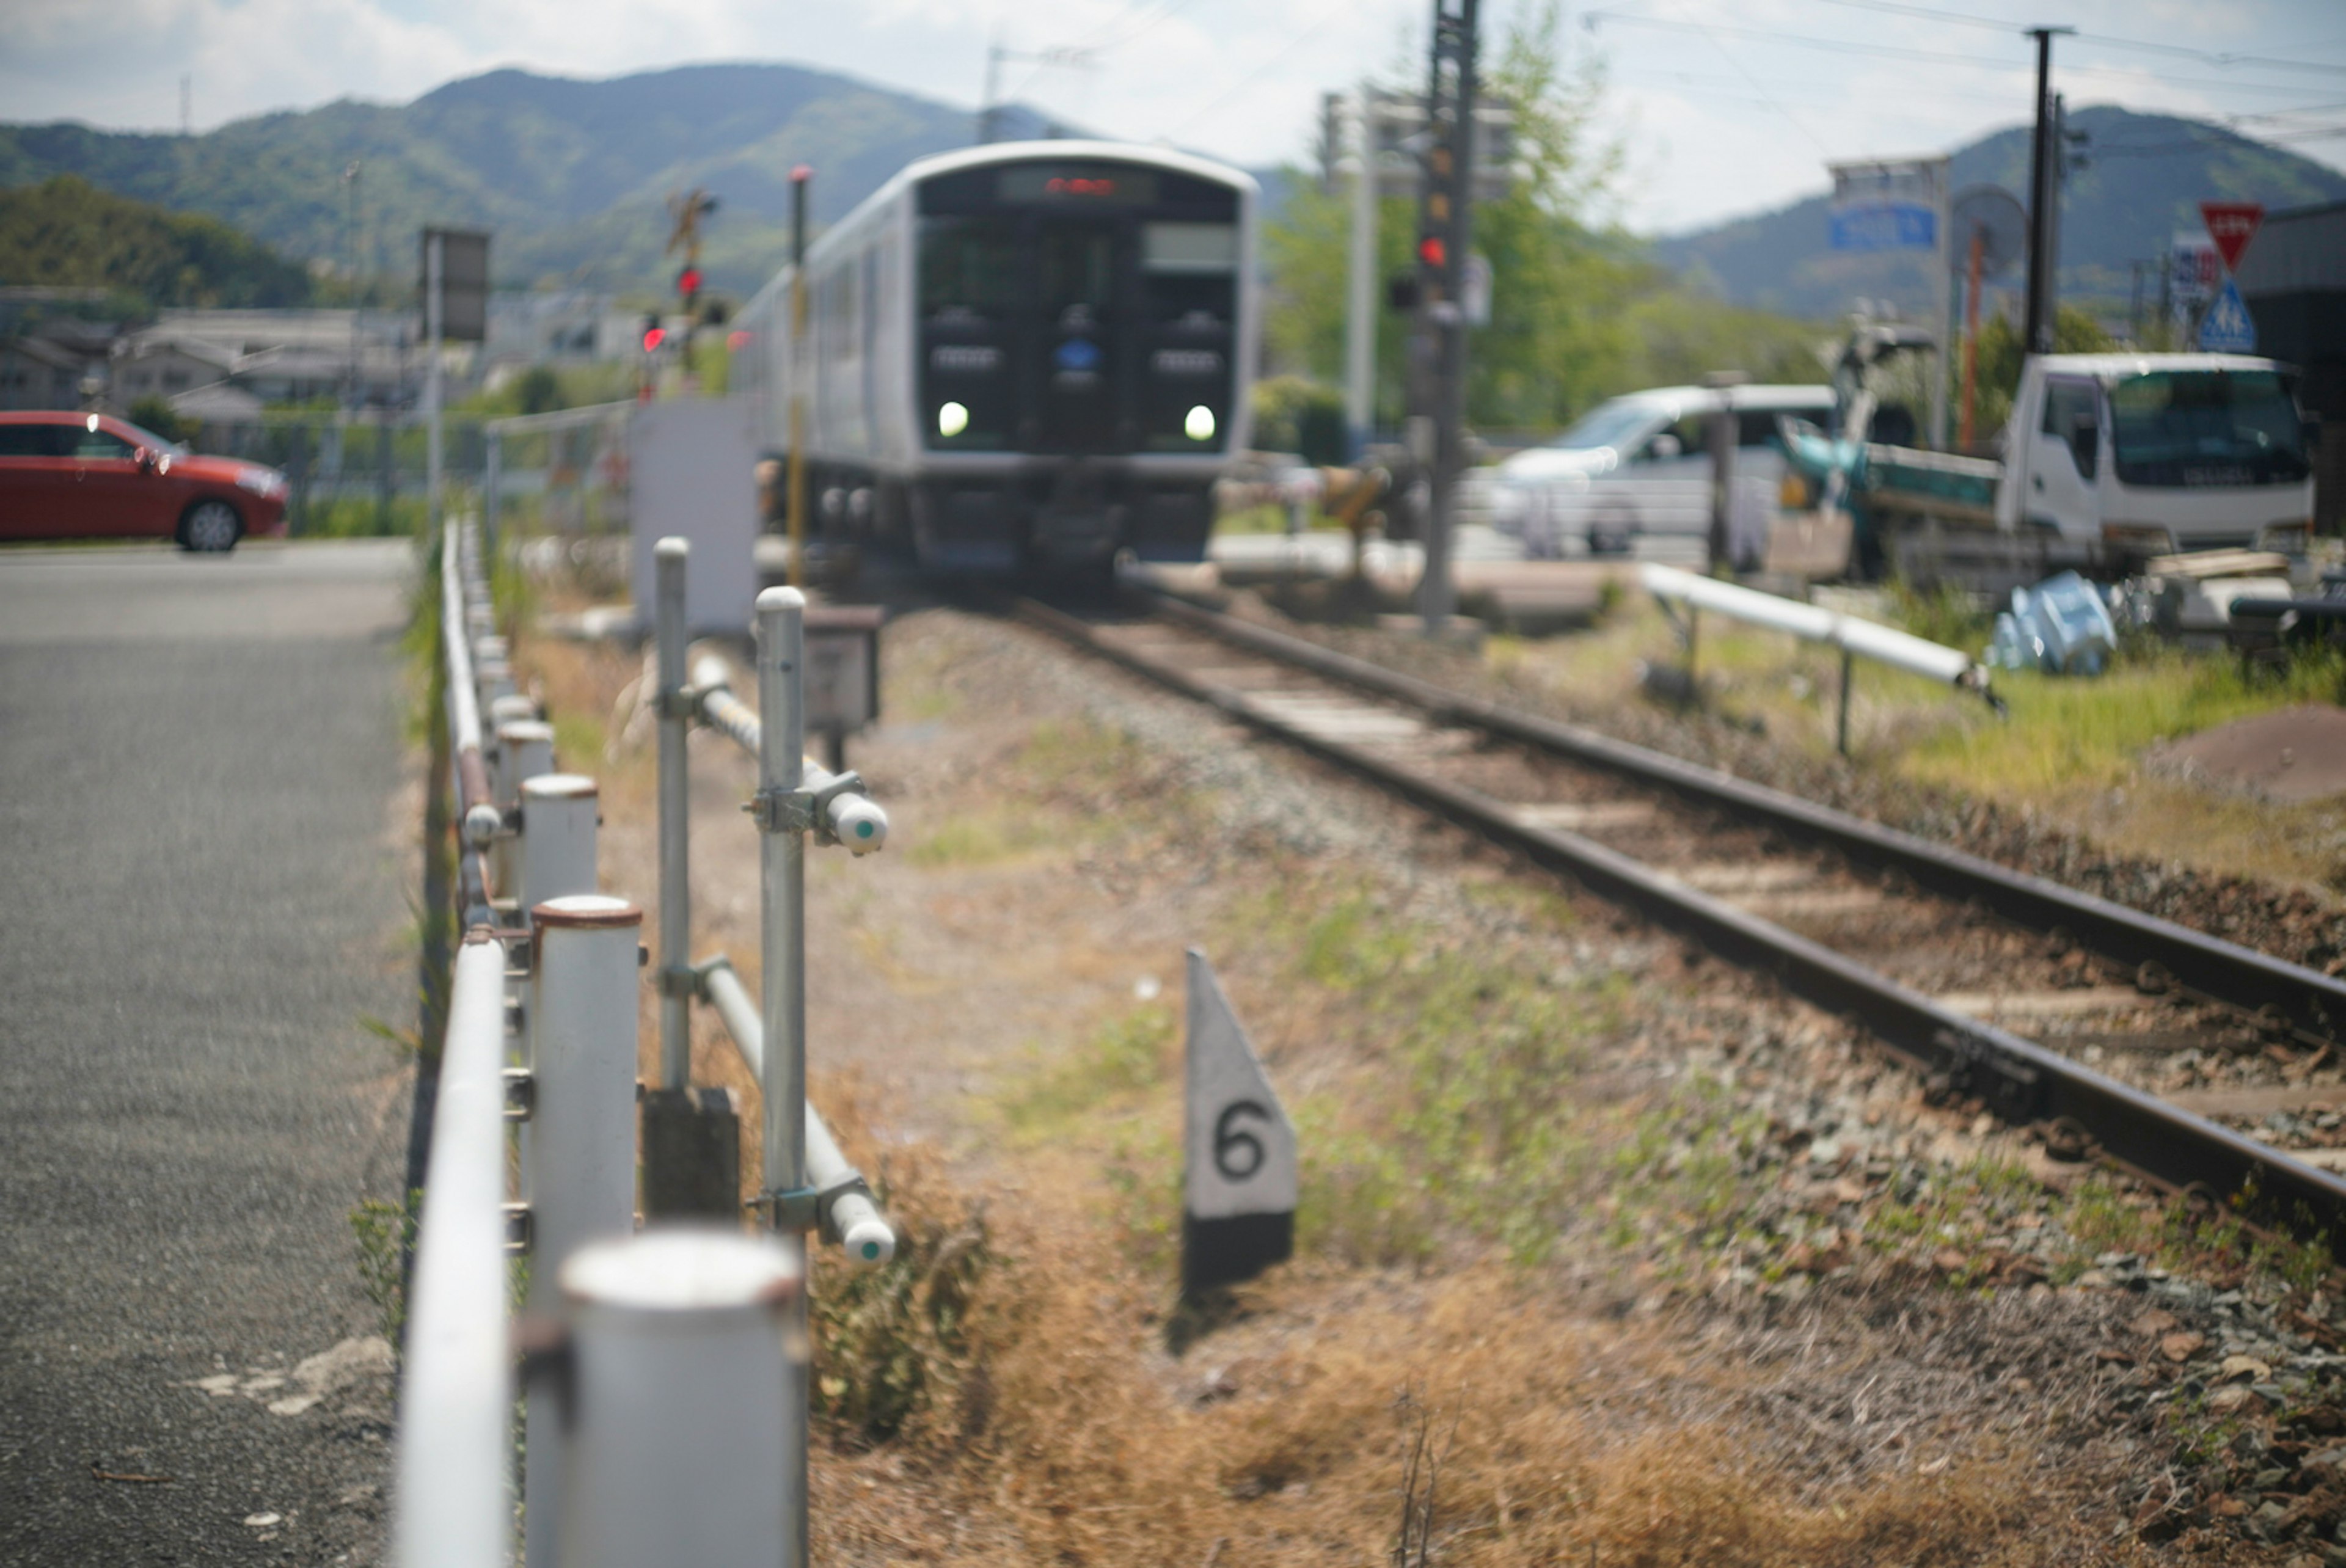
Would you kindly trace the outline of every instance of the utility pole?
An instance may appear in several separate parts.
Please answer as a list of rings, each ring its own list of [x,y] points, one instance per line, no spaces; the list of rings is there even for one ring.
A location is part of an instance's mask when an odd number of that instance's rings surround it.
[[[1440,636],[1455,605],[1449,555],[1457,482],[1464,465],[1463,434],[1467,324],[1460,294],[1473,235],[1471,222],[1478,0],[1436,0],[1426,112],[1427,147],[1421,190],[1417,250],[1419,282],[1417,332],[1413,352],[1413,412],[1431,423],[1431,452],[1413,454],[1430,459],[1430,498],[1423,533],[1423,565],[1417,601],[1427,636]]]
[[[1000,67],[1005,56],[998,28],[989,43],[984,92],[976,126],[976,140],[979,145],[991,144],[994,139],[994,136]]]
[[[806,346],[807,299],[805,274],[808,189],[811,170],[801,164],[791,170],[792,269],[790,296],[790,329],[789,351],[787,488],[786,513],[790,551],[788,583],[801,589],[806,584],[805,556],[807,497],[804,456],[804,383],[808,372]]]
[[[2049,83],[2053,37],[2075,34],[2071,27],[2040,27],[2027,30],[2037,45],[2036,102],[2032,142],[2026,307],[2024,345],[2025,353],[2047,354],[2053,351],[2055,311],[2055,227],[2057,221],[2058,174],[2065,155],[2055,122],[2056,108]]]

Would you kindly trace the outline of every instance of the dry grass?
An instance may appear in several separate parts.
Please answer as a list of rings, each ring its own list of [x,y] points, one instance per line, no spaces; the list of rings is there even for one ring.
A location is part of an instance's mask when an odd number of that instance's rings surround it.
[[[852,1156],[881,1181],[905,1247],[892,1269],[862,1276],[818,1262],[816,1550],[824,1562],[1214,1565],[1394,1562],[1412,1449],[1433,1461],[1429,1563],[1839,1564],[2131,1562],[2109,1454],[2071,1448],[2055,1465],[2022,1424],[1985,1418],[1973,1366],[1908,1386],[1896,1421],[1864,1417],[1892,1349],[1871,1330],[1761,1336],[1696,1286],[1657,1284],[1648,1234],[1749,1208],[1777,1167],[1742,1176],[1727,1121],[1682,1118],[1674,1097],[1596,1063],[1632,1025],[1678,1048],[1652,1005],[1675,981],[1649,974],[1634,1000],[1599,974],[1545,995],[1571,940],[1598,923],[1558,895],[1439,860],[1419,895],[1341,859],[1229,851],[1206,803],[1127,733],[968,699],[955,661],[908,626],[891,662],[891,711],[982,729],[983,766],[881,761],[884,795],[912,825],[1030,808],[1070,833],[1027,835],[1013,854],[934,853],[848,868],[815,890],[869,1000],[855,1025],[925,1061],[947,1046],[920,1031],[979,1032],[964,977],[984,969],[1057,983],[1065,1003],[1033,1023],[1026,1048],[882,1084],[834,1070],[814,1087]],[[1306,1251],[1297,1262],[1200,1313],[1171,1297],[1173,1001],[1134,1003],[1114,921],[1154,900],[1180,910],[1165,923],[1210,936],[1226,984],[1308,1127]],[[545,643],[522,653],[581,750],[621,727],[635,656]],[[563,759],[601,776],[613,882],[648,892],[653,796],[648,751]],[[695,1023],[695,1080],[734,1086],[755,1125],[756,1090],[705,1015]],[[712,907],[698,916],[702,945],[750,957],[741,912]],[[1454,937],[1431,942],[1409,898],[1453,898]],[[1654,1137],[1716,1142],[1720,1159],[1638,1154]],[[1505,1105],[1479,1122],[1449,1115],[1445,1085]],[[1933,1288],[1886,1273],[1872,1308]],[[1597,1237],[1606,1215],[1636,1217],[1621,1244]],[[1522,1245],[1521,1215],[1562,1257]],[[906,1135],[920,1117],[943,1126],[936,1143]],[[711,759],[711,791],[739,783]]]

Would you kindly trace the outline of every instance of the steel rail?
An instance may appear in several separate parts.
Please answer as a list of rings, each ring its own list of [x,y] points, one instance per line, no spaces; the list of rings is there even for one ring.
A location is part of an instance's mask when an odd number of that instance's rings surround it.
[[[1926,890],[1956,900],[1974,900],[2015,923],[2045,932],[2060,932],[2088,949],[2129,965],[2159,964],[2177,987],[2269,1019],[2277,1007],[2288,1027],[2311,1041],[2346,1044],[2346,982],[2165,919],[1736,777],[1561,722],[1469,696],[1290,636],[1160,596],[1149,606],[1166,618],[1243,648],[1422,710],[1433,719],[1464,725],[1645,783],[1829,847],[1862,865],[1902,872]]]
[[[2252,1194],[2258,1217],[2346,1239],[2346,1182],[2004,1031],[1962,1014],[1821,944],[1678,881],[1580,834],[1520,822],[1505,802],[1293,725],[1247,696],[1102,638],[1093,626],[1048,606],[1025,601],[1019,614],[1064,639],[1221,711],[1269,735],[1363,775],[1407,798],[1696,939],[1724,958],[1773,976],[1795,995],[1863,1023],[1897,1056],[1954,1090],[1977,1096],[2009,1123],[2070,1117],[2098,1143],[2105,1156],[2157,1185],[2180,1189],[2201,1187],[2219,1196]],[[1392,677],[1452,703],[1464,700],[1425,683]],[[1312,652],[1372,672],[1376,667],[1316,648]]]

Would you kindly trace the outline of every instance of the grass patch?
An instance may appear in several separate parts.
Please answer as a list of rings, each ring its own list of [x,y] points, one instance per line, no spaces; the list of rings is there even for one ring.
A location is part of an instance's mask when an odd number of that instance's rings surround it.
[[[1981,718],[1922,738],[1902,760],[1901,770],[1917,779],[1999,797],[2117,784],[2131,777],[2141,751],[2160,739],[2186,736],[2263,712],[2304,702],[2336,700],[2346,682],[2346,666],[2336,654],[2302,657],[2280,672],[2246,667],[2239,661],[2156,647],[2124,656],[2100,678],[2066,678],[2025,672],[1998,672],[1995,684],[2011,707],[2010,718],[2000,723]]]
[[[1107,1021],[1066,1055],[1055,1060],[1038,1059],[1031,1072],[1003,1098],[1002,1110],[1011,1127],[1035,1141],[1059,1135],[1106,1107],[1122,1105],[1144,1093],[1171,1081],[1178,1048],[1175,1011],[1168,1006],[1152,1004]]]

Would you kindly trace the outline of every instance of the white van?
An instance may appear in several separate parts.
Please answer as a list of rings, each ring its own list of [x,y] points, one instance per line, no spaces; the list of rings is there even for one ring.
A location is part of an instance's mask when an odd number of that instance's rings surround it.
[[[1711,466],[1707,446],[1708,423],[1721,397],[1719,391],[1682,385],[1626,394],[1603,402],[1552,442],[1519,452],[1474,476],[1468,507],[1501,533],[1517,537],[1528,557],[1630,555],[1664,559],[1698,557],[1708,545]],[[1835,404],[1830,385],[1741,385],[1731,392],[1739,426],[1731,532],[1744,555],[1763,547],[1786,466],[1777,432],[1781,414],[1829,424]]]

